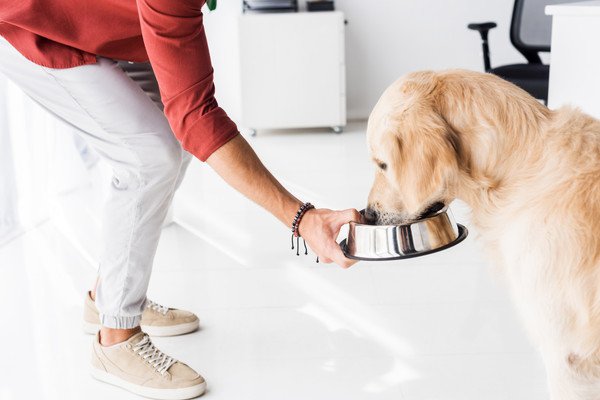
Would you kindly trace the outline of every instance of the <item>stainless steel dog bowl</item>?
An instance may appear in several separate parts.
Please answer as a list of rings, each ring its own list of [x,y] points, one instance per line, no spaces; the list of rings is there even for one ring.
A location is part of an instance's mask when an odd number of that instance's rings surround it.
[[[449,248],[463,241],[468,236],[468,230],[462,225],[456,223],[449,209],[446,207],[431,216],[401,225],[370,225],[350,222],[348,238],[340,244],[345,256],[352,259],[376,261],[405,259],[429,254]]]

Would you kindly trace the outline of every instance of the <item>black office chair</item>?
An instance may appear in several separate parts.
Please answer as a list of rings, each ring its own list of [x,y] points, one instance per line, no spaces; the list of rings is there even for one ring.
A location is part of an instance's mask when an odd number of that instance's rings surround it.
[[[495,22],[474,23],[468,24],[469,29],[478,31],[481,35],[485,70],[511,82],[522,88],[533,96],[546,102],[548,97],[549,66],[542,63],[539,53],[550,51],[552,21],[550,16],[545,15],[545,5],[576,2],[581,0],[515,0],[510,30],[510,39],[513,45],[526,59],[528,63],[507,65],[491,68],[488,40],[488,32],[497,26]]]

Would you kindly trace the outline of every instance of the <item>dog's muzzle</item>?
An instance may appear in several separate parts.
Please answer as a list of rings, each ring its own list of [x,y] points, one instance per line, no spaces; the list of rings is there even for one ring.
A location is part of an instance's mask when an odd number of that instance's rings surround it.
[[[429,217],[434,215],[444,208],[445,204],[442,202],[435,202],[430,205],[421,213],[420,213],[416,219],[421,219]]]

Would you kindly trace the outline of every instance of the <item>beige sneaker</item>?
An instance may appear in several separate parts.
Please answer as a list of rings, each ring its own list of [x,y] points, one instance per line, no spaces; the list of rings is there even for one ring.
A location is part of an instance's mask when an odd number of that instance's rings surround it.
[[[149,336],[143,332],[139,332],[126,341],[112,346],[101,346],[98,332],[95,336],[92,349],[91,370],[92,376],[99,380],[122,388],[136,394],[156,399],[173,400],[179,400],[188,399],[199,396],[205,392],[206,384],[203,378],[190,367],[166,355],[156,348],[151,341]]]
[[[191,312],[165,307],[151,301],[148,301],[145,309],[142,315],[140,325],[143,331],[152,336],[174,336],[189,333],[196,330],[199,326],[199,320],[197,316]],[[100,322],[99,313],[89,291],[85,297],[83,318],[84,320],[83,328],[86,333],[93,334],[97,333],[100,328]]]

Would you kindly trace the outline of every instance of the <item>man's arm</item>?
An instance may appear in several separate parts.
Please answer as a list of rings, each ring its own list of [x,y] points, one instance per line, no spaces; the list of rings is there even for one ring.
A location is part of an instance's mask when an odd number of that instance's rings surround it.
[[[291,226],[292,220],[302,203],[284,188],[265,167],[250,146],[242,136],[238,135],[210,155],[207,162],[229,185],[250,199],[270,212],[287,226]],[[311,248],[320,258],[322,262],[328,263],[332,261],[344,268],[350,267],[354,262],[344,256],[336,240],[341,226],[350,221],[361,221],[361,215],[355,210],[335,211],[323,209],[314,209],[307,212],[301,221],[299,229],[300,233]]]
[[[218,104],[214,95],[213,69],[203,23],[203,15],[201,10],[204,0],[136,0],[140,19],[140,25],[145,47],[158,82],[165,114],[174,133],[184,149],[202,161],[206,160],[210,154],[237,135],[238,131],[235,124]]]
[[[185,149],[201,160],[207,162],[231,186],[270,212],[289,227],[301,202],[289,193],[268,171],[242,136],[238,134],[237,128],[218,105],[214,97],[213,71],[203,25],[202,0],[137,0],[144,43],[159,84],[166,115],[175,134]],[[299,232],[323,262],[335,262],[345,268],[354,263],[345,258],[335,240],[342,225],[352,220],[360,220],[360,215],[354,209],[341,212],[320,209],[307,212],[300,223]]]

